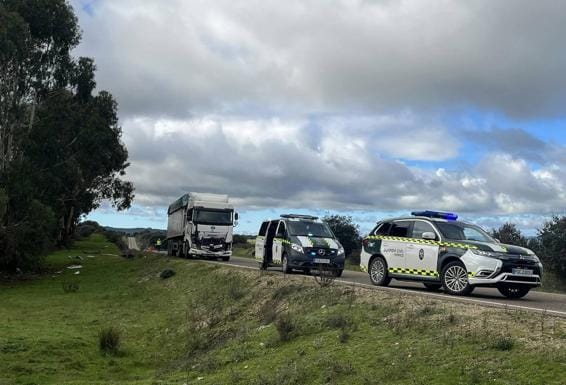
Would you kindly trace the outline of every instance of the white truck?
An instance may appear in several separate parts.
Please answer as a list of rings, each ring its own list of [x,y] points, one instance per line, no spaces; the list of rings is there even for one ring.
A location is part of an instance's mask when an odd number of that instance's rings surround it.
[[[233,227],[237,224],[238,216],[229,200],[228,196],[215,194],[190,192],[184,195],[171,204],[168,209],[168,224],[167,229],[168,255],[191,258],[199,257],[210,258],[220,258],[225,261],[229,260],[232,252]]]

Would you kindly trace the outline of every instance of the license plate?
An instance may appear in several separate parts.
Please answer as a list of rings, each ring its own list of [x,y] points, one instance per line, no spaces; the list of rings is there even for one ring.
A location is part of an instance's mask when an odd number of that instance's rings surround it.
[[[533,275],[533,270],[529,269],[521,269],[516,268],[512,269],[512,274],[515,275]]]
[[[314,259],[314,263],[328,264],[330,263],[330,259],[326,259],[316,258]]]

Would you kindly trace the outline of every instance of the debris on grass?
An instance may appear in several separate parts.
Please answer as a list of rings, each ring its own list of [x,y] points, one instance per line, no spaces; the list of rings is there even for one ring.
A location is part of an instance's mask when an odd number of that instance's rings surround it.
[[[84,266],[80,265],[71,265],[67,267],[67,269],[71,269],[72,270],[76,269],[80,269]]]

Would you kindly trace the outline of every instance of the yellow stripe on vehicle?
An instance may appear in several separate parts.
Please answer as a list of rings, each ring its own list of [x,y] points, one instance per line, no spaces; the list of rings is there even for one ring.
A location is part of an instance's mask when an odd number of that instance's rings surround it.
[[[404,274],[411,275],[425,276],[438,277],[439,275],[440,274],[436,271],[432,270],[414,269],[396,268],[389,268],[388,271],[390,273]]]
[[[279,241],[283,244],[287,244],[290,245],[293,243],[289,241],[288,240],[280,238],[275,238],[273,239]]]
[[[478,247],[473,245],[454,242],[445,242],[430,240],[399,237],[374,235],[372,236],[368,236],[367,239],[376,240],[383,240],[404,242],[413,243],[434,245],[466,249],[478,249]]]

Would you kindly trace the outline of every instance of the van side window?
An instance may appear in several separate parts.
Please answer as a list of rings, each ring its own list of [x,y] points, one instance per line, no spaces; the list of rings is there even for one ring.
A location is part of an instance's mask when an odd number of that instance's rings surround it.
[[[263,222],[261,226],[259,231],[258,236],[265,236],[266,234],[266,232],[269,222],[265,221],[267,222]]]
[[[375,232],[374,235],[388,235],[392,224],[389,222],[387,222],[380,225]]]
[[[412,238],[419,239],[421,239],[424,232],[430,232],[435,233],[435,232],[433,228],[429,223],[421,221],[415,221],[414,224],[412,234]]]
[[[279,224],[276,237],[277,236],[278,237],[284,238],[286,234],[286,227],[285,223],[281,221]]]
[[[408,234],[411,223],[410,221],[403,221],[399,222],[394,222],[391,227],[389,234],[390,236],[401,237],[408,237]]]

